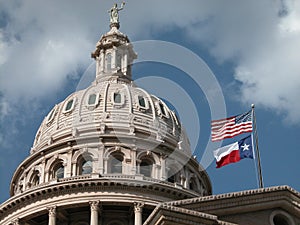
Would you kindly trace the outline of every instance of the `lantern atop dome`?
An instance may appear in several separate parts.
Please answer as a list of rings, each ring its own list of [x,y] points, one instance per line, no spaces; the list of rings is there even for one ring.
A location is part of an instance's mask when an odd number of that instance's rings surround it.
[[[124,1],[119,9],[116,4],[108,11],[110,14],[110,31],[105,34],[101,36],[100,40],[96,43],[96,49],[92,52],[91,57],[96,60],[96,80],[97,82],[110,79],[113,77],[116,77],[128,82],[131,82],[131,67],[133,60],[137,58],[137,54],[134,52],[133,47],[129,39],[126,35],[119,31],[119,16],[118,12],[123,9],[125,4]]]

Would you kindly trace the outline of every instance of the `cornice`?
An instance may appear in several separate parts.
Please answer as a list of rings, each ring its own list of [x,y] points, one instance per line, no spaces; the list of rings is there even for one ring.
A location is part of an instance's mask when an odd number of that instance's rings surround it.
[[[288,208],[295,213],[298,214],[300,213],[300,193],[288,186],[274,186],[276,187],[271,187],[259,189],[249,190],[238,192],[228,193],[224,194],[207,196],[183,200],[176,201],[167,203],[168,205],[187,208],[192,209],[203,212],[213,213],[217,215],[222,215],[229,214],[233,212],[246,212],[255,211],[261,209],[265,209],[277,207],[281,207]]]
[[[199,224],[200,220],[203,224],[210,224],[231,225],[235,225],[235,224],[223,221],[218,220],[217,216],[205,213],[187,209],[173,206],[169,205],[165,203],[161,203],[163,204],[158,205],[148,218],[143,225],[147,225],[156,224],[155,221],[166,221],[171,222],[169,221],[175,222],[181,224],[186,224],[188,221],[188,224]]]
[[[93,178],[81,180],[79,179],[73,179],[62,181],[47,183],[12,197],[5,202],[0,207],[0,220],[4,218],[12,212],[17,210],[25,206],[45,199],[49,199],[58,196],[69,195],[75,193],[97,193],[109,192],[114,193],[119,191],[122,193],[130,193],[133,195],[142,195],[159,202],[159,196],[162,199],[180,199],[196,197],[196,193],[188,190],[176,188],[173,186],[157,181],[157,183],[146,181],[123,178],[102,177],[100,178]]]

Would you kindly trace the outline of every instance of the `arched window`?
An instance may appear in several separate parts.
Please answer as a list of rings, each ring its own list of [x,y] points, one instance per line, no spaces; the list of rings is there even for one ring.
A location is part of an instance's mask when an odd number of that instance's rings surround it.
[[[90,106],[97,106],[99,101],[99,95],[94,93],[92,95],[91,93],[88,97],[87,105]]]
[[[190,189],[194,191],[198,191],[198,188],[196,180],[194,177],[191,177],[190,180],[190,184],[189,185]]]
[[[66,103],[63,109],[63,113],[67,113],[71,112],[74,108],[75,104],[75,98],[74,98],[72,99],[71,99],[67,102]]]
[[[30,182],[31,186],[35,186],[39,185],[40,181],[38,180],[40,179],[39,176],[39,172],[38,171],[34,171],[34,173],[33,174]]]
[[[82,175],[87,174],[91,174],[93,169],[92,162],[91,160],[84,160],[82,163],[81,169],[81,173]]]
[[[64,178],[64,167],[62,161],[57,162],[53,167],[52,176],[53,179],[59,179]]]
[[[111,53],[107,53],[106,58],[106,69],[107,71],[111,71],[112,67],[112,57]]]
[[[117,67],[121,68],[122,64],[122,55],[119,53],[117,56],[116,67],[119,68]]]
[[[168,176],[167,181],[173,183],[180,183],[180,170],[179,172],[176,168],[170,167],[170,170],[169,168],[167,175],[168,173]]]
[[[115,154],[110,157],[110,173],[122,173],[122,166],[123,168],[122,163],[124,158],[122,154]]]
[[[50,124],[53,120],[55,116],[56,112],[56,105],[49,113],[47,116],[47,124]]]
[[[147,177],[152,177],[153,163],[150,159],[142,159],[141,163],[140,164],[140,174],[142,174]]]

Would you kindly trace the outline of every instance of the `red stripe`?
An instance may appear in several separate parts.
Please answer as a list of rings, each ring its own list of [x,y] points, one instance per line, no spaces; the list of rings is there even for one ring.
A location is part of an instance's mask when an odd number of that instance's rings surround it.
[[[245,131],[250,132],[252,131],[252,126],[248,127],[244,127],[230,131],[226,131],[218,134],[213,134],[210,136],[215,137],[220,137],[226,135],[235,135],[233,134],[237,133],[241,131]]]
[[[239,150],[235,150],[233,151],[229,154],[221,158],[221,160],[216,162],[217,165],[216,168],[219,168],[228,164],[233,163],[240,161],[240,155]]]
[[[231,138],[243,133],[252,132],[252,128],[250,129],[242,129],[238,132],[225,134],[224,135],[212,136],[212,140],[213,142],[215,141],[219,141],[227,138]]]
[[[213,130],[217,130],[227,126],[235,125],[235,121],[231,121],[223,124],[211,126],[212,131]]]
[[[222,135],[223,133],[230,132],[234,132],[240,129],[248,128],[252,128],[252,123],[247,123],[249,124],[245,124],[237,125],[233,126],[222,129],[221,129],[218,131],[213,131],[211,132],[213,136],[214,135]]]

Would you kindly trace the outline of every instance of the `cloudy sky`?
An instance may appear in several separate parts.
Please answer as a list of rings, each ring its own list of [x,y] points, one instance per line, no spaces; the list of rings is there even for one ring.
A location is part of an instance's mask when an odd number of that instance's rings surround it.
[[[228,116],[234,115],[249,110],[251,103],[255,103],[265,186],[287,184],[300,191],[299,173],[300,167],[298,159],[300,155],[298,140],[300,136],[300,62],[300,0],[266,0],[252,1],[224,0],[193,0],[181,1],[167,0],[161,1],[127,0],[124,11],[120,12],[122,32],[127,34],[132,41],[157,40],[175,43],[188,49],[203,59],[213,73],[222,89]],[[0,180],[0,203],[8,198],[9,182],[14,171],[20,162],[28,156],[37,129],[42,120],[56,103],[60,102],[75,90],[83,73],[92,62],[90,55],[101,35],[108,31],[109,18],[107,11],[115,1],[103,0],[54,0],[50,1],[40,0],[0,0]],[[216,170],[214,163],[205,166],[212,181],[214,193],[219,193],[257,188],[255,165],[251,159]],[[197,157],[200,162],[205,154],[210,132],[209,123],[212,118],[205,91],[196,83],[186,87],[187,81],[182,87],[190,96],[196,106],[201,126],[199,140],[194,146]],[[136,67],[137,74],[134,78],[145,77],[149,74],[158,74],[157,70],[142,72],[148,65]],[[159,70],[167,73],[179,73],[171,68],[166,68],[156,65]],[[187,125],[187,131],[192,137],[196,128]],[[194,122],[184,118],[187,124]]]

